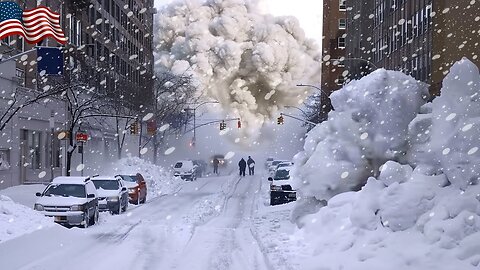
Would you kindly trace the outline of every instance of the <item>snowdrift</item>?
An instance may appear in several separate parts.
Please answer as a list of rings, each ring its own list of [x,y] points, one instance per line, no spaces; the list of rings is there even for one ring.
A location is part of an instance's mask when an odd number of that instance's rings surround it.
[[[155,165],[145,160],[135,157],[130,157],[128,158],[124,158],[113,164],[109,170],[111,174],[132,174],[141,173],[147,183],[147,187],[148,191],[147,198],[153,198],[165,194],[171,194],[176,192],[181,184],[181,182],[174,178],[170,171],[167,170],[160,166]]]
[[[368,76],[350,83],[342,89],[333,93],[331,98],[334,109],[329,115],[329,120],[322,123],[308,133],[304,147],[304,151],[296,155],[295,160],[296,167],[294,173],[297,179],[296,186],[302,191],[304,196],[313,196],[320,200],[327,200],[339,193],[356,189],[364,185],[368,176],[378,175],[379,167],[388,160],[402,157],[408,148],[407,139],[408,125],[415,117],[428,97],[428,89],[426,85],[400,72],[390,71],[379,69]]]
[[[478,269],[480,261],[480,186],[478,182],[480,175],[479,163],[480,117],[480,76],[477,66],[464,58],[453,66],[443,83],[442,94],[432,102],[422,106],[423,89],[412,87],[399,87],[395,110],[374,102],[370,104],[370,113],[358,115],[375,115],[379,117],[362,118],[372,123],[385,120],[389,127],[360,124],[349,117],[338,118],[339,113],[359,109],[358,97],[378,93],[378,87],[360,88],[354,93],[349,93],[347,89],[359,84],[378,85],[379,74],[386,71],[378,71],[357,82],[348,85],[333,98],[334,102],[341,96],[344,101],[352,100],[350,109],[332,113],[329,121],[321,125],[311,132],[303,153],[298,156],[297,177],[306,177],[302,170],[315,170],[315,162],[335,163],[328,167],[324,164],[317,164],[316,174],[304,179],[306,183],[298,183],[300,192],[311,199],[329,199],[327,205],[315,213],[298,218],[297,222],[302,228],[296,233],[312,242],[314,248],[310,259],[305,261],[302,269],[382,269],[386,270],[409,269]],[[347,172],[355,183],[362,183],[361,177],[367,174],[373,164],[365,161],[364,155],[379,161],[387,159],[379,168],[379,176],[369,178],[365,186],[359,192],[347,192],[328,198],[351,187],[341,175]],[[355,138],[367,131],[369,137],[379,138],[366,143]],[[346,119],[352,123],[339,129],[331,129]],[[375,152],[378,148],[386,150],[384,154],[379,151]],[[394,119],[389,123],[383,118]],[[400,78],[405,75],[391,75]],[[339,159],[339,153],[346,153]],[[388,143],[382,144],[386,138]]]
[[[48,218],[34,210],[33,209],[14,202],[8,197],[0,194],[0,243],[40,229],[47,227],[53,226],[55,225],[52,219]]]

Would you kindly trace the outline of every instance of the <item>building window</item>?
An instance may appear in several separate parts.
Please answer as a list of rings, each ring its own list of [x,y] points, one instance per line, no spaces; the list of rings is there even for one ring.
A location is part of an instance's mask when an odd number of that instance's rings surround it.
[[[334,81],[338,84],[336,85],[343,85],[345,82],[345,77],[341,75]]]
[[[22,138],[25,142],[26,140],[27,148],[27,153],[26,158],[28,165],[31,169],[40,169],[41,167],[41,153],[42,153],[41,149],[44,149],[44,145],[42,145],[42,139],[41,132],[37,131],[27,130],[23,130],[22,133]]]
[[[19,86],[25,86],[25,71],[23,69],[17,68],[16,67],[16,71],[15,73],[17,80]]]
[[[342,18],[338,20],[338,25],[339,29],[346,29],[346,19],[344,18]]]
[[[6,170],[10,169],[10,150],[6,149],[0,149],[0,171]]]
[[[346,42],[344,37],[339,37],[338,40],[338,48],[343,49],[345,48],[345,42]]]
[[[346,11],[346,0],[340,0],[339,3],[339,10],[342,11]]]

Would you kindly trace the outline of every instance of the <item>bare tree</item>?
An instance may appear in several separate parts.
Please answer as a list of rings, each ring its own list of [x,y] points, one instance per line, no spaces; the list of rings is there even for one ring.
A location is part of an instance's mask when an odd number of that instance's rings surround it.
[[[64,91],[62,92],[61,97],[65,100],[67,108],[67,125],[66,123],[68,147],[66,153],[66,175],[70,177],[71,171],[71,163],[73,154],[77,147],[77,144],[75,138],[75,133],[78,129],[78,126],[83,122],[88,121],[86,119],[98,117],[99,114],[105,113],[105,106],[110,100],[109,95],[104,91],[100,91],[94,87],[89,88],[84,85],[82,86],[69,87]]]
[[[12,120],[14,116],[18,113],[24,108],[49,98],[54,98],[61,93],[65,91],[66,87],[49,87],[44,87],[41,91],[33,90],[26,91],[22,91],[22,88],[18,88],[15,92],[11,94],[9,98],[2,98],[7,100],[7,107],[0,111],[0,131],[4,130],[7,124]]]
[[[195,95],[196,89],[192,77],[184,74],[178,75],[168,72],[156,73],[156,79],[154,87],[154,100],[152,107],[154,118],[151,120],[155,121],[158,127],[169,124],[168,129],[163,129],[159,134],[158,130],[146,140],[152,142],[154,163],[156,164],[159,150],[166,137],[171,134],[178,134],[189,122],[192,116],[186,109],[191,103],[195,103],[197,99]]]

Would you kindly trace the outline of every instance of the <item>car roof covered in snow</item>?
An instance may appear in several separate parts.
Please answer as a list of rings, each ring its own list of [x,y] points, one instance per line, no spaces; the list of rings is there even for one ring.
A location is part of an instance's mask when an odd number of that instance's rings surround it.
[[[98,175],[100,176],[95,176],[91,178],[92,181],[99,180],[118,180],[118,177],[109,175],[110,176],[102,175]]]
[[[52,183],[57,184],[85,184],[86,180],[88,177],[69,176],[61,176],[53,179]]]

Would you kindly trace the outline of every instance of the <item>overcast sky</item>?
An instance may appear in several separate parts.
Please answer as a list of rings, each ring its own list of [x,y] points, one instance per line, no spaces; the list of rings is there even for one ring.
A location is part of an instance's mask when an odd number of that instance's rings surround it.
[[[265,13],[269,13],[277,16],[284,15],[291,15],[297,17],[307,36],[316,40],[320,43],[321,42],[322,10],[322,1],[316,0],[261,0],[261,8]],[[173,0],[155,0],[155,4],[157,8],[170,2]]]

